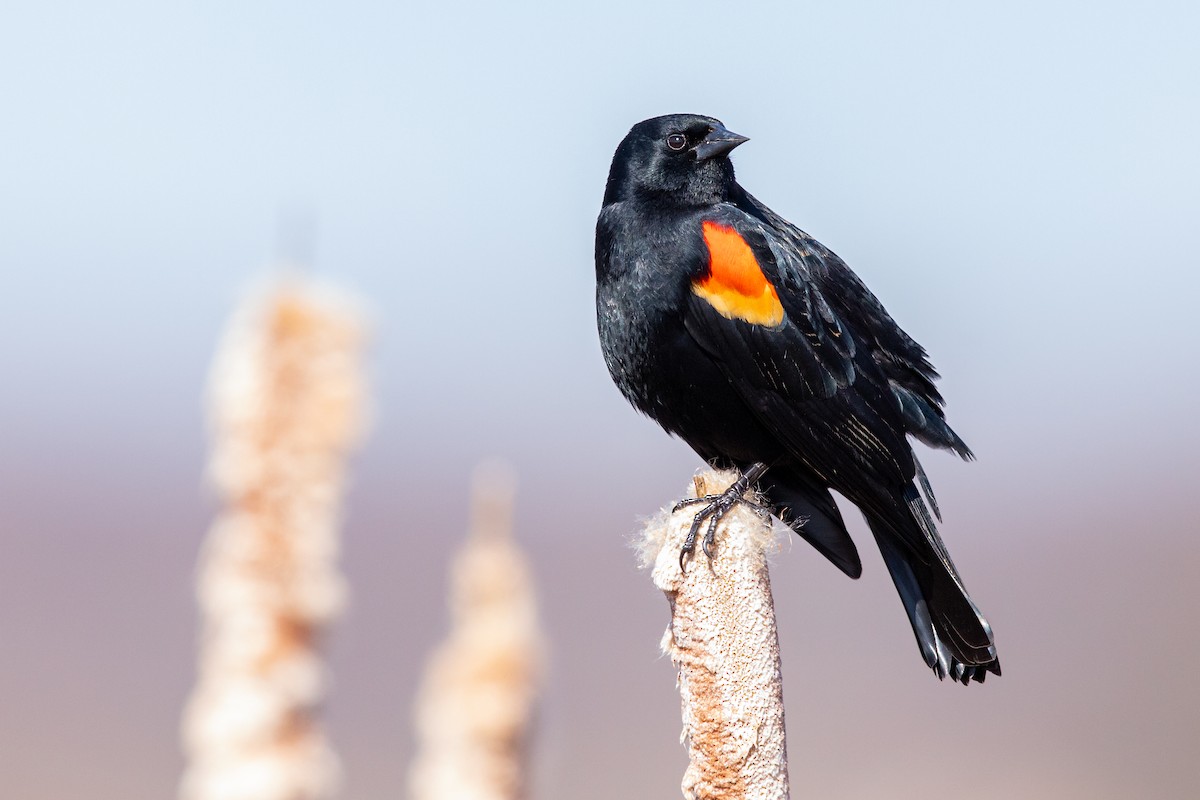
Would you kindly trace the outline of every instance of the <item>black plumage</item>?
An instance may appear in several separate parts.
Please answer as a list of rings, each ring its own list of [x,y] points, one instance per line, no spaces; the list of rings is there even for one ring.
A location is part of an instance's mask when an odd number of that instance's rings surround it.
[[[926,663],[941,677],[949,675],[965,683],[1000,671],[991,629],[967,594],[936,528],[937,502],[906,437],[971,458],[971,451],[946,422],[934,370],[924,349],[907,335],[856,275],[835,254],[755,199],[736,182],[728,152],[745,140],[708,116],[674,115],[645,120],[634,127],[616,150],[597,224],[596,250],[598,327],[606,363],[618,388],[635,407],[687,442],[707,462],[746,471],[761,463],[768,469],[757,483],[778,515],[846,574],[858,578],[862,564],[829,489],[839,492],[863,511],[905,606]]]

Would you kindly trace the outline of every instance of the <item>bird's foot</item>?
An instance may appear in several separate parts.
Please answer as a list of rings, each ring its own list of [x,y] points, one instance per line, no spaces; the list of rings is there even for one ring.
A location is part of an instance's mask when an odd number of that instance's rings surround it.
[[[702,503],[712,504],[724,495],[717,495],[709,494],[700,497],[684,499],[675,504],[672,508],[672,513],[676,512],[684,508]],[[762,505],[742,497],[737,499],[742,505],[760,516],[765,517],[769,516],[774,512],[769,507]]]
[[[746,499],[742,496],[766,470],[766,465],[756,462],[727,489],[719,495],[708,495],[682,500],[674,506],[673,512],[689,506],[701,503],[706,504],[696,513],[686,536],[680,552],[680,569],[686,571],[686,561],[694,552],[701,528],[707,519],[708,524],[701,542],[701,549],[711,563],[713,556],[713,548],[717,528],[721,519],[738,504],[742,504],[761,516],[768,517],[772,511],[764,506]]]

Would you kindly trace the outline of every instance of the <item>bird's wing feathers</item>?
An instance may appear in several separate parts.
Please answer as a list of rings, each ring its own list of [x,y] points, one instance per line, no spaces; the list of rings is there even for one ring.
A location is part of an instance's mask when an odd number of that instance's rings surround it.
[[[703,223],[710,259],[708,270],[693,281],[687,319],[693,337],[719,361],[736,361],[745,374],[739,375],[753,387],[778,391],[795,400],[827,398],[854,381],[853,344],[844,341],[842,328],[835,316],[821,313],[828,310],[808,276],[795,268],[779,269],[767,231],[736,219]],[[766,288],[774,310],[760,312],[754,304],[761,295],[760,284]],[[742,263],[731,264],[733,247],[717,247],[731,238],[741,246],[736,256]]]
[[[830,481],[836,471],[844,481],[857,476],[880,487],[905,485],[915,475],[915,465],[903,434],[905,429],[899,404],[891,394],[886,375],[836,308],[828,301],[804,256],[760,222],[729,208],[716,222],[728,230],[735,231],[752,251],[763,276],[774,287],[786,315],[775,325],[757,324],[725,313],[700,292],[692,292],[684,322],[693,339],[720,365],[762,421],[813,471]],[[715,251],[708,275],[719,272]]]
[[[757,323],[714,305],[703,292],[692,292],[683,318],[690,336],[717,362],[757,417],[801,464],[873,516],[890,519],[896,512],[896,495],[919,477],[919,467],[904,434],[910,433],[924,439],[917,424],[926,407],[940,411],[941,397],[921,386],[935,377],[921,349],[894,324],[878,302],[836,256],[790,227],[781,233],[766,220],[726,207],[714,222],[744,240],[765,280],[772,285],[785,313],[776,324]],[[896,532],[915,550],[945,552],[935,527],[896,523]],[[710,245],[713,263],[698,281],[721,270]],[[917,411],[905,407],[910,396]],[[849,279],[849,290],[840,286]]]
[[[773,250],[782,250],[804,266],[803,274],[816,284],[822,300],[838,313],[856,320],[860,344],[871,351],[872,359],[887,377],[888,387],[900,405],[906,431],[929,446],[951,450],[966,459],[974,457],[965,442],[946,424],[943,408],[944,401],[935,385],[938,376],[924,348],[899,327],[875,296],[836,254],[747,193],[743,193],[737,200],[737,207],[769,230],[774,238]]]

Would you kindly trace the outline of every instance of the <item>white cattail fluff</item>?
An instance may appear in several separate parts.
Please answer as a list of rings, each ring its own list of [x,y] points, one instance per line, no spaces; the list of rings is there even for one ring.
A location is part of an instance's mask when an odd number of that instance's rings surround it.
[[[542,662],[543,647],[529,566],[512,538],[511,521],[515,482],[510,471],[496,464],[475,471],[471,533],[451,566],[451,632],[428,661],[416,708],[417,753],[410,772],[410,795],[413,800],[516,800],[525,796],[528,739]]]
[[[643,542],[643,563],[653,567],[652,580],[668,597],[672,620],[661,645],[678,670],[678,687],[681,695],[683,730],[690,761],[682,783],[683,797],[701,800],[778,800],[789,797],[780,658],[766,554],[777,543],[770,519],[738,503],[718,525],[711,563],[697,542],[696,552],[680,567],[680,551],[699,505],[689,505],[673,512],[665,511],[647,525]],[[688,497],[722,493],[737,479],[736,473],[709,471],[696,476]],[[699,531],[702,540],[708,522]]]
[[[180,790],[181,800],[318,800],[334,796],[339,780],[339,763],[318,724],[314,711],[324,692],[324,670],[317,648],[319,636],[344,603],[344,584],[338,570],[338,519],[347,456],[364,428],[363,327],[357,314],[325,292],[290,283],[249,300],[234,318],[219,349],[212,371],[210,409],[213,446],[209,472],[224,505],[201,551],[197,592],[202,623],[197,684],[184,713],[183,734],[187,763]]]

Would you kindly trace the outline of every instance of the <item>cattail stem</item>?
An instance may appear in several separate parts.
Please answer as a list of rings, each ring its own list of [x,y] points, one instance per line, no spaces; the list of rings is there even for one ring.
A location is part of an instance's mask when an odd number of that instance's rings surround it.
[[[447,640],[430,656],[417,702],[416,719],[418,750],[411,769],[410,787],[413,800],[518,800],[526,795],[527,742],[541,666],[542,644],[531,577],[526,560],[512,539],[511,522],[515,481],[508,469],[493,464],[475,471],[471,533],[452,564],[450,602],[453,626]]]
[[[683,797],[710,800],[778,800],[789,797],[780,659],[766,553],[775,541],[771,522],[739,504],[719,522],[711,563],[699,548],[680,570],[680,550],[698,507],[688,506],[650,521],[646,529],[643,549],[644,563],[653,566],[652,579],[669,599],[672,617],[662,645],[676,666],[682,705],[683,729],[690,761],[682,783]],[[723,493],[737,478],[736,472],[707,472],[697,476],[689,497]]]
[[[332,797],[338,782],[338,763],[319,726],[314,711],[324,692],[323,666],[316,648],[320,633],[341,608],[345,588],[337,567],[337,517],[344,480],[345,459],[363,427],[362,327],[356,316],[318,291],[290,284],[246,304],[232,322],[216,358],[211,381],[213,444],[210,472],[225,505],[202,550],[198,581],[202,626],[198,682],[185,712],[184,737],[188,764],[179,793],[184,800],[315,800]]]

